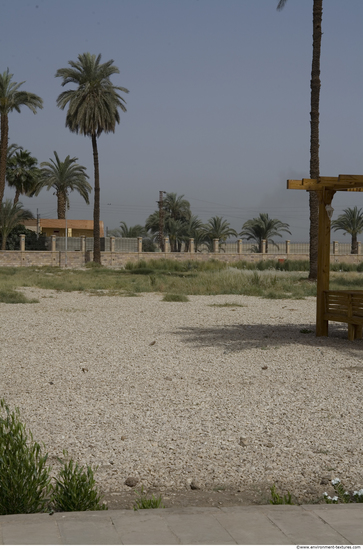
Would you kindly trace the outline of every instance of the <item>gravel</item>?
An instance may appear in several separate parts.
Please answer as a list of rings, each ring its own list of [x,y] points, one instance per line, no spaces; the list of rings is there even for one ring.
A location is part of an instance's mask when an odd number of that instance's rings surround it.
[[[316,299],[294,300],[271,300],[241,296],[191,296],[189,303],[168,303],[158,294],[148,294],[138,297],[117,297],[27,289],[27,296],[40,299],[36,304],[1,304],[1,346],[0,393],[11,407],[19,407],[23,419],[37,442],[44,442],[55,471],[64,448],[79,463],[99,466],[96,478],[103,492],[135,491],[124,482],[133,477],[139,487],[177,490],[192,485],[201,489],[223,486],[241,487],[260,482],[284,486],[298,496],[315,492],[321,483],[321,494],[331,478],[339,477],[347,488],[358,489],[363,486],[362,389],[363,376],[362,341],[348,342],[347,326],[331,323],[330,338],[316,338],[314,333],[301,333],[301,329],[314,330]],[[243,306],[215,307],[226,302]]]

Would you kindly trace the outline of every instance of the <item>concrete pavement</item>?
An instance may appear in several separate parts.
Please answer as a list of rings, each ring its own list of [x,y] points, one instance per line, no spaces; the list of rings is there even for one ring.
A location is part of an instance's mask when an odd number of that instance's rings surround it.
[[[328,504],[295,506],[272,505],[208,508],[193,508],[142,510],[136,512],[131,510],[114,510],[95,512],[84,512],[24,515],[0,516],[0,543],[10,545],[43,544],[220,544],[271,545],[275,544],[338,545],[363,545],[363,504],[329,505]]]

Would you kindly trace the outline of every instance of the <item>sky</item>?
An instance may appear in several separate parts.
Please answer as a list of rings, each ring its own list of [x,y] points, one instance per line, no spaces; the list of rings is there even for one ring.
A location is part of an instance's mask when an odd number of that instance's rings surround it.
[[[21,145],[41,162],[54,158],[54,150],[63,161],[68,154],[85,167],[93,187],[93,160],[91,138],[71,133],[65,126],[66,112],[57,108],[56,99],[64,89],[54,73],[85,52],[102,56],[102,63],[112,59],[121,73],[112,77],[113,84],[127,88],[130,92],[123,95],[127,109],[114,133],[100,135],[99,142],[101,201],[101,218],[108,229],[116,229],[123,220],[127,225],[144,224],[147,217],[156,209],[160,191],[178,193],[190,202],[192,212],[205,222],[214,215],[223,216],[238,233],[244,222],[263,212],[290,225],[291,241],[307,243],[309,232],[308,192],[286,190],[286,179],[309,178],[310,122],[310,81],[312,50],[312,0],[289,0],[282,11],[276,11],[277,0],[24,0],[2,0],[0,11],[0,71],[10,70],[16,83],[25,81],[21,89],[37,94],[44,100],[44,108],[34,116],[28,108],[9,114],[9,142]],[[323,0],[320,118],[320,175],[325,176],[344,174],[363,174],[363,33],[363,0]],[[38,197],[20,199],[25,207],[45,218],[57,218],[56,198],[51,191],[43,190]],[[70,196],[69,219],[93,219],[93,192],[89,205],[74,191]],[[363,193],[341,193],[334,197],[334,219],[347,207],[363,207]],[[331,236],[341,242],[348,240],[340,231]],[[14,191],[6,188],[5,197],[13,198]]]

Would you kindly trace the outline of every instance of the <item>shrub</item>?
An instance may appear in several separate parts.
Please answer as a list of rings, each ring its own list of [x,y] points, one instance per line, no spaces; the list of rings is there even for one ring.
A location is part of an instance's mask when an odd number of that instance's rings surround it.
[[[16,407],[15,412],[10,411],[4,400],[0,400],[0,515],[13,514],[26,514],[44,512],[48,511],[49,501],[48,495],[51,491],[51,486],[49,473],[51,468],[46,467],[47,454],[43,455],[39,444],[33,441],[32,433],[27,434],[25,426],[19,421],[19,411]]]
[[[277,492],[274,484],[270,489],[271,493],[271,497],[270,502],[273,505],[294,505],[292,502],[292,496],[289,491],[287,495],[280,496]]]
[[[95,487],[94,472],[89,465],[84,472],[84,466],[80,467],[78,463],[74,463],[71,458],[67,463],[58,458],[63,467],[55,480],[55,485],[53,493],[53,504],[56,509],[62,511],[82,511],[107,510],[105,504],[99,504],[102,497]],[[67,457],[67,452],[63,451],[64,456]]]
[[[363,489],[356,491],[346,491],[342,483],[339,478],[331,480],[331,484],[333,485],[335,493],[336,493],[334,497],[330,497],[326,492],[323,495],[324,499],[327,504],[348,503],[363,503]]]

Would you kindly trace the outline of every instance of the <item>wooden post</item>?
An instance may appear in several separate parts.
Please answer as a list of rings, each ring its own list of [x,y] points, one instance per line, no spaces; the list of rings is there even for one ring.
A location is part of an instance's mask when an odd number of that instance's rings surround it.
[[[318,262],[317,285],[317,307],[316,330],[316,336],[328,336],[328,321],[324,319],[325,310],[324,291],[329,290],[330,258],[330,228],[331,224],[330,219],[326,210],[326,206],[331,204],[335,191],[324,189],[317,191],[319,202],[319,221],[318,244]]]

